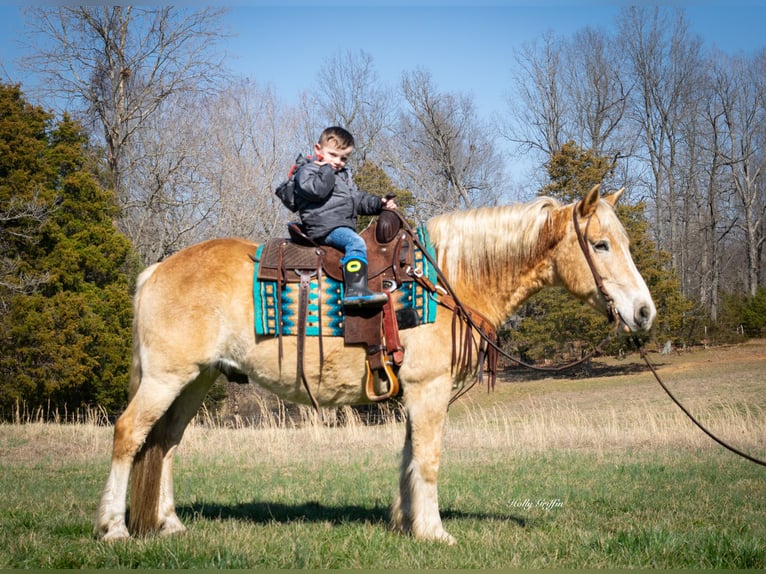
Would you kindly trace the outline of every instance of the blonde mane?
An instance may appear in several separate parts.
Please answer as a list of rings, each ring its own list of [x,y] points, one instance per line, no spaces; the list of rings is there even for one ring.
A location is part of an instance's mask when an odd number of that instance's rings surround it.
[[[517,270],[537,260],[549,248],[552,235],[551,210],[561,205],[557,200],[547,197],[542,197],[524,204],[494,207],[486,207],[454,212],[437,216],[428,221],[427,228],[438,255],[438,263],[450,281],[488,281],[492,283],[502,282],[503,278],[511,281]]]

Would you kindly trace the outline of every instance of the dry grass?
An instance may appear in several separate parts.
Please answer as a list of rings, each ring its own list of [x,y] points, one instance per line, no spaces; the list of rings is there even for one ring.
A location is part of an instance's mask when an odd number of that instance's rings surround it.
[[[445,453],[469,458],[483,451],[523,453],[556,450],[610,451],[667,448],[699,449],[720,448],[694,426],[668,398],[647,371],[635,373],[637,356],[625,361],[606,360],[602,365],[609,368],[612,376],[572,379],[560,377],[521,382],[500,382],[493,393],[474,389],[450,408]],[[659,371],[678,398],[715,434],[756,456],[766,457],[763,446],[766,442],[766,341],[761,340],[742,345],[653,357]],[[344,425],[322,425],[308,408],[302,408],[297,423],[278,413],[260,421],[258,425],[224,423],[202,412],[188,428],[179,455],[219,453],[223,457],[241,451],[254,460],[268,458],[276,463],[309,455],[344,462],[364,451],[390,452],[393,458],[400,450],[404,435],[403,424],[392,417],[382,425],[366,426],[352,409],[344,410]],[[33,464],[63,460],[74,462],[109,456],[112,428],[104,425],[102,413],[93,412],[80,423],[65,425],[46,423],[34,418],[22,425],[1,425],[0,460],[6,464]]]

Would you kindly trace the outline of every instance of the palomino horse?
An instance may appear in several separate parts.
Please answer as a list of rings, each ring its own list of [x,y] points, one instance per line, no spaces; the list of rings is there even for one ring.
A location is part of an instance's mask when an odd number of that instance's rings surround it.
[[[296,337],[284,337],[284,361],[279,365],[277,337],[254,336],[252,242],[240,239],[220,239],[200,243],[146,269],[139,277],[135,303],[133,355],[128,407],[115,424],[111,469],[101,499],[95,529],[102,539],[118,539],[130,536],[125,520],[127,492],[132,471],[130,530],[137,535],[151,531],[169,534],[185,530],[175,511],[172,472],[173,455],[185,429],[220,371],[235,370],[287,400],[309,404],[309,397],[296,374]],[[613,209],[621,191],[601,198],[597,186],[578,204],[562,205],[547,197],[520,205],[473,209],[434,217],[426,223],[441,268],[461,302],[499,326],[527,298],[545,286],[561,286],[605,314],[609,313],[605,293],[596,286],[598,274],[625,331],[634,332],[649,330],[656,313],[652,298],[630,255],[628,238]],[[454,539],[443,527],[438,506],[437,483],[444,426],[453,384],[451,369],[451,312],[438,312],[435,322],[400,331],[405,354],[399,373],[407,419],[399,485],[391,511],[392,526],[415,537],[454,543]],[[365,349],[344,346],[342,337],[324,340],[324,359],[321,382],[312,392],[321,406],[365,403]],[[307,345],[304,369],[310,381],[319,381],[319,358],[314,345]],[[586,225],[586,247],[597,273],[592,271],[579,245],[573,219],[574,209]]]

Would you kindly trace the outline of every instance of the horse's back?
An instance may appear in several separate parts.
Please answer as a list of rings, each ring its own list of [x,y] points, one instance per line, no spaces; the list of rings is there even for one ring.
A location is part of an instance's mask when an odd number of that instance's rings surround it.
[[[218,291],[228,291],[227,286],[237,286],[233,283],[245,283],[252,280],[253,261],[251,257],[255,252],[257,244],[243,239],[231,238],[209,240],[193,245],[146,269],[139,275],[137,292],[140,297],[146,297],[145,292],[162,293],[163,297],[171,297],[170,301],[165,299],[165,305],[172,301],[177,304],[192,293],[196,296],[203,296],[205,300],[216,299],[222,294]]]

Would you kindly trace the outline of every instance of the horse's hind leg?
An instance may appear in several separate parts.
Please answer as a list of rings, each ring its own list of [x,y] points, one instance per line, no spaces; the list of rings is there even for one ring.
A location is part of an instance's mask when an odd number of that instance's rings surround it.
[[[176,394],[159,384],[152,384],[150,379],[145,378],[130,401],[126,409],[115,424],[111,465],[109,474],[101,498],[95,525],[96,535],[106,540],[127,538],[129,534],[125,521],[127,492],[131,469],[134,459],[155,424],[175,400]]]
[[[173,465],[174,453],[182,438],[188,424],[198,410],[207,392],[217,376],[217,371],[204,371],[192,384],[188,385],[173,403],[168,411],[156,425],[134,463],[131,487],[130,531],[141,534],[157,529],[163,536],[185,531],[186,529],[176,514],[174,498],[173,475]]]
[[[451,385],[451,379],[445,376],[425,384],[406,385],[404,399],[407,412],[407,429],[402,458],[399,488],[392,509],[392,521],[395,528],[412,534],[415,538],[442,541],[452,545],[456,541],[443,527],[439,511],[437,482],[445,423]]]
[[[127,492],[133,463],[142,447],[149,448],[165,441],[167,420],[164,416],[183,389],[185,381],[178,380],[175,385],[144,375],[136,392],[125,411],[115,424],[112,459],[110,471],[102,495],[97,515],[95,529],[96,535],[106,540],[126,538],[130,535],[125,521]],[[161,418],[163,423],[152,430]],[[159,471],[156,474],[158,481],[162,475]]]

